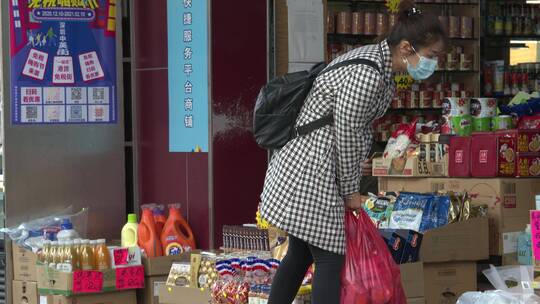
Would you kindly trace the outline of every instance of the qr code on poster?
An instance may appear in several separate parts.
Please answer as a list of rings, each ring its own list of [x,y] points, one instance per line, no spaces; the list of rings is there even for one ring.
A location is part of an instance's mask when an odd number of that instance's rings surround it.
[[[71,100],[74,101],[81,101],[82,99],[82,88],[78,87],[80,88],[71,88]]]
[[[100,101],[104,100],[105,96],[105,88],[93,88],[93,99],[96,100],[100,100]]]
[[[71,119],[82,119],[82,107],[80,106],[71,106],[70,111],[70,115]]]
[[[26,114],[26,118],[29,120],[33,119],[37,119],[38,114],[38,110],[37,107],[27,107],[25,108]]]

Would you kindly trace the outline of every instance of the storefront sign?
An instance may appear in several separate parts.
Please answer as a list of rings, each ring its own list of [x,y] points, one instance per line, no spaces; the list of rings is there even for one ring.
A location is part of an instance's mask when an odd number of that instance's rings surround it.
[[[11,95],[12,111],[11,116],[13,124],[70,124],[113,123],[117,122],[116,69],[116,0],[51,1],[43,0],[10,0],[10,15]]]
[[[168,64],[169,106],[169,152],[208,152],[208,126],[209,122],[208,95],[208,9],[207,0],[194,1],[190,0],[168,0],[167,4],[168,20]]]

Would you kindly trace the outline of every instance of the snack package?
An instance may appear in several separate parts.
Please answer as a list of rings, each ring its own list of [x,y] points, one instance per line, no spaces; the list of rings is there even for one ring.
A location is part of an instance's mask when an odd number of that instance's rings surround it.
[[[377,196],[369,192],[369,197],[366,201],[364,205],[364,209],[375,225],[378,228],[384,229],[389,227],[389,222],[390,218],[396,199],[395,195],[389,195]]]
[[[423,214],[422,221],[420,228],[420,232],[423,233],[426,231],[440,227],[448,224],[450,207],[451,203],[450,201],[450,197],[444,196],[435,195],[431,197],[433,198],[427,200],[425,209]]]
[[[191,281],[191,263],[173,263],[170,270],[168,278],[166,284],[168,286],[173,286],[190,287]]]
[[[384,159],[392,159],[400,157],[405,153],[410,143],[414,140],[415,136],[416,129],[417,119],[414,119],[412,123],[408,124],[401,124],[397,130],[393,133],[391,138],[390,138],[383,154]]]
[[[398,197],[394,206],[394,209],[390,217],[390,221],[389,228],[394,229],[403,229],[419,231],[422,223],[423,214],[429,199],[432,199],[432,197],[420,194],[402,192]]]

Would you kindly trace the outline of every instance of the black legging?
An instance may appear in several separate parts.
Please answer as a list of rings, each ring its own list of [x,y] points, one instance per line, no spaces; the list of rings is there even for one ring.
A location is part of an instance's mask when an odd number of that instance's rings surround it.
[[[312,304],[340,304],[340,280],[341,272],[344,262],[344,256],[320,249],[305,242],[293,236],[289,236],[289,240],[288,251],[279,268],[274,279],[271,289],[269,304],[291,304],[297,293],[305,275],[310,265],[315,261],[315,271],[312,286]]]

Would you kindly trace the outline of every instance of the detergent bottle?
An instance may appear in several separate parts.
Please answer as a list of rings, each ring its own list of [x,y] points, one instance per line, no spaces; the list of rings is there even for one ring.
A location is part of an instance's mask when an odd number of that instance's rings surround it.
[[[157,235],[155,223],[153,215],[152,206],[146,205],[141,206],[142,212],[142,216],[141,221],[138,227],[138,243],[139,247],[143,250],[147,257],[155,257],[162,256],[163,253],[160,240],[158,235]]]
[[[126,224],[124,226],[121,232],[121,246],[124,247],[132,247],[137,246],[138,237],[137,236],[138,231],[137,216],[136,214],[128,214],[128,220]]]
[[[156,205],[153,209],[153,214],[156,226],[156,232],[158,236],[161,236],[162,231],[167,219],[165,215],[165,206],[163,205]]]
[[[183,252],[189,251],[196,249],[194,236],[191,229],[181,214],[180,204],[171,204],[169,207],[169,216],[162,231],[161,239],[163,246],[163,251],[165,255],[177,255]]]

